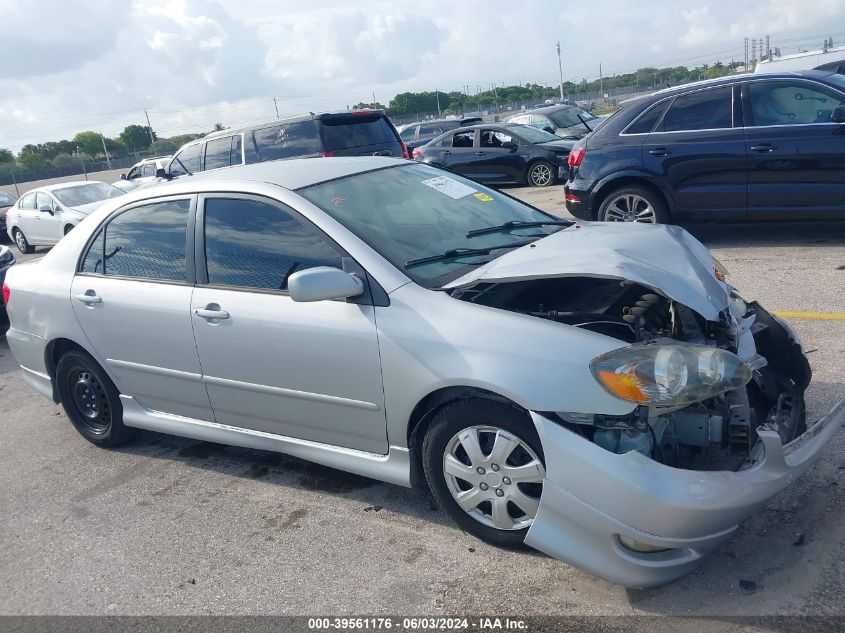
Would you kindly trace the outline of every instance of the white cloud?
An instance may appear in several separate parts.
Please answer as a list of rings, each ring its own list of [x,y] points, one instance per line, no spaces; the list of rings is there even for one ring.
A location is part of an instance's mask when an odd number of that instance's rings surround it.
[[[550,3],[544,0],[464,0],[457,2],[418,0],[413,3],[380,0],[358,3],[336,0],[130,0],[124,3],[104,0],[16,2],[0,0],[0,59],[8,60],[0,77],[0,144],[13,147],[67,137],[83,129],[96,129],[113,135],[129,123],[144,123],[143,110],[148,108],[154,127],[164,135],[207,128],[216,121],[231,125],[275,116],[273,94],[282,113],[339,108],[375,97],[385,104],[398,91],[487,87],[492,83],[534,82],[555,83],[558,73],[553,44],[560,39],[566,79],[596,78],[601,63],[605,74],[658,65],[689,65],[743,57],[743,38],[772,35],[772,44],[789,53],[799,45],[818,45],[824,36],[845,39],[832,25],[845,24],[845,0],[816,0],[810,5],[789,0],[764,0],[746,8],[728,0],[642,0],[634,5],[626,0],[603,0],[592,3]]]

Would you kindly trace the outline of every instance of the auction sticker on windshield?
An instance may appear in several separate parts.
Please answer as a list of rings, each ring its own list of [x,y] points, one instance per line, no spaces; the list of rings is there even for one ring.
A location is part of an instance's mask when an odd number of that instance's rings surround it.
[[[468,195],[474,194],[477,190],[460,182],[445,176],[441,176],[422,181],[423,184],[436,190],[454,199],[459,199]]]

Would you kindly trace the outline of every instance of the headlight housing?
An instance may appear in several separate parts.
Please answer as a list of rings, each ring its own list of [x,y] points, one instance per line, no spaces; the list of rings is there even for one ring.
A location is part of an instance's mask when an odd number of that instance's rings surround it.
[[[4,246],[0,246],[0,265],[4,265],[10,263],[15,260],[12,252],[9,248]]]
[[[590,365],[594,378],[611,394],[626,401],[655,406],[678,406],[701,401],[743,386],[752,378],[751,371],[739,357],[723,349],[705,346],[674,344],[651,344],[647,345],[634,345],[607,353],[594,359]]]

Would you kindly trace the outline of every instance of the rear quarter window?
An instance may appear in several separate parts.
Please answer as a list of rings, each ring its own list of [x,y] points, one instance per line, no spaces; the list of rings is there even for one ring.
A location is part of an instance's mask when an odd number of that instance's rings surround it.
[[[384,117],[380,117],[374,120],[360,115],[360,119],[356,120],[356,114],[338,119],[325,119],[321,121],[326,148],[331,151],[373,145],[393,144],[398,142],[397,136],[390,125]]]
[[[322,150],[315,121],[308,120],[276,125],[253,130],[251,135],[254,152],[248,153],[248,162],[261,162],[288,158],[319,153]]]

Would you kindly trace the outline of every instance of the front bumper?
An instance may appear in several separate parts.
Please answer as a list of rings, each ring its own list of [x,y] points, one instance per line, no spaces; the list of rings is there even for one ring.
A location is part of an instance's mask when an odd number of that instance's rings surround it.
[[[540,414],[531,413],[546,456],[546,472],[539,510],[524,542],[530,546],[608,580],[629,587],[649,587],[669,582],[691,572],[707,553],[724,541],[738,524],[808,470],[821,451],[845,421],[845,399],[798,438],[783,446],[777,433],[761,427],[758,432],[764,451],[754,464],[738,472],[718,471],[708,472],[677,469],[660,464],[637,452],[618,454],[608,452]],[[632,551],[620,545],[619,535],[668,551],[644,554]]]

